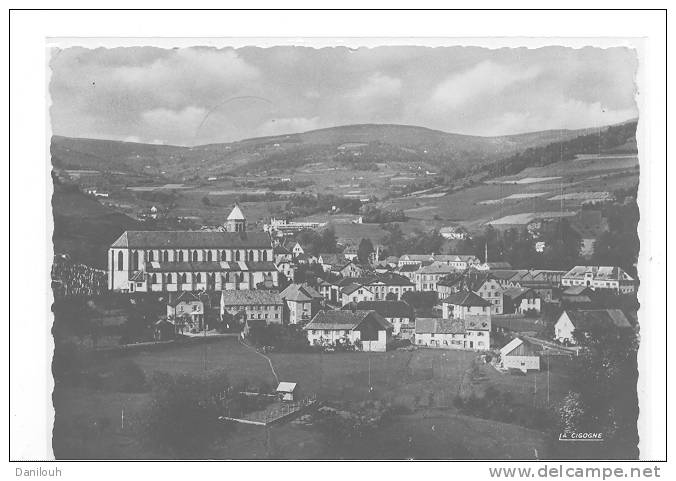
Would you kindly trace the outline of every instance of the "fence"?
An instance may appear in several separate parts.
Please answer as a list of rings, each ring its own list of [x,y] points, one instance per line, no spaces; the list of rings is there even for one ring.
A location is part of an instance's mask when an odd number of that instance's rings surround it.
[[[316,393],[301,400],[292,402],[284,402],[277,405],[264,411],[258,411],[248,414],[241,418],[237,418],[226,416],[219,417],[220,420],[232,421],[240,423],[267,426],[284,420],[295,415],[303,410],[316,404],[317,400]]]

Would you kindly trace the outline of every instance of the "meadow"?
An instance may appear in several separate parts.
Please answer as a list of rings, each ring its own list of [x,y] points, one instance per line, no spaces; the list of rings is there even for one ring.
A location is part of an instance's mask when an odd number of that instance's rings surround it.
[[[324,402],[352,405],[375,402],[398,407],[401,413],[375,434],[381,446],[369,455],[385,458],[401,456],[405,452],[416,458],[533,458],[535,451],[546,456],[548,439],[545,433],[520,426],[463,415],[454,407],[453,400],[461,392],[473,392],[479,396],[489,385],[512,394],[517,402],[544,407],[547,402],[547,372],[524,376],[503,374],[477,360],[479,354],[469,351],[417,349],[376,353],[271,353],[270,357],[280,380],[298,382],[301,396],[315,394]],[[150,393],[105,392],[79,387],[56,386],[53,397],[56,413],[54,444],[57,458],[81,457],[88,458],[161,458],[164,454],[150,451],[130,425],[149,407]],[[131,358],[148,375],[156,371],[197,374],[225,370],[231,384],[245,388],[274,387],[275,380],[266,359],[238,343],[236,337],[200,344],[175,345],[94,362],[93,369],[110,370],[117,364]],[[330,448],[320,431],[295,421],[271,427],[268,435],[263,428],[238,426],[235,432],[217,448],[218,458],[270,458],[312,459],[332,457]],[[549,404],[554,407],[566,393],[570,382],[567,360],[553,358],[550,376]]]

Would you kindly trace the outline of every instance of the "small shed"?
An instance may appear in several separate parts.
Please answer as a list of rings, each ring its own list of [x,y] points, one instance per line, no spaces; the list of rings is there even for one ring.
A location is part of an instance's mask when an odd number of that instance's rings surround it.
[[[297,383],[287,382],[280,382],[276,390],[278,394],[283,401],[294,401],[296,393],[297,387]]]
[[[515,338],[506,345],[500,349],[500,354],[501,364],[504,369],[518,369],[524,372],[531,370],[540,371],[540,356],[541,348],[524,339],[519,338]]]

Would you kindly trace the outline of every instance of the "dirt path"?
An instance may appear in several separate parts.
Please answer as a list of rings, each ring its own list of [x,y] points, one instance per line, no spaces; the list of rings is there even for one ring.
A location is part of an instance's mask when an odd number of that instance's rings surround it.
[[[273,376],[275,380],[277,385],[279,384],[279,379],[275,369],[272,362],[270,358],[254,348],[250,346],[246,343],[238,335],[238,340],[241,345],[257,354],[266,359],[270,367]]]

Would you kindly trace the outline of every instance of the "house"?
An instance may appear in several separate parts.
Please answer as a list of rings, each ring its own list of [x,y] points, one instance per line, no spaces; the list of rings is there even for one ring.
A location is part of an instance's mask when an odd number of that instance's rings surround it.
[[[420,267],[415,273],[414,280],[418,291],[436,291],[437,282],[446,276],[457,271],[457,269],[449,264],[435,262],[429,265]]]
[[[344,249],[342,254],[344,258],[350,261],[354,261],[357,258],[358,254],[358,248],[353,245],[349,245]]]
[[[402,296],[406,292],[415,290],[415,284],[408,278],[399,274],[387,272],[368,278],[361,281],[363,285],[369,288],[374,294],[376,300],[386,300],[388,297],[398,301]]]
[[[473,255],[455,254],[438,254],[432,256],[432,260],[436,263],[442,263],[452,267],[458,270],[464,270],[478,267],[481,263],[477,257]]]
[[[344,266],[348,261],[342,254],[322,253],[324,254],[319,254],[317,262],[322,265],[323,270],[326,272],[330,272],[334,267],[339,265]]]
[[[190,331],[194,329],[203,329],[205,316],[205,298],[198,293],[185,291],[176,295],[170,294],[167,306],[167,319],[177,325],[180,332],[184,329]]]
[[[280,296],[285,304],[285,309],[287,314],[286,318],[289,324],[295,324],[307,322],[318,312],[322,299],[322,295],[309,285],[305,284],[291,284],[281,292]]]
[[[334,267],[333,272],[342,276],[343,277],[361,277],[364,273],[364,269],[350,260],[346,260],[344,264],[340,264]]]
[[[284,260],[277,263],[276,266],[278,272],[283,275],[289,280],[293,282],[295,278],[295,273],[297,268],[293,261],[288,261]]]
[[[442,316],[446,319],[454,318],[463,319],[469,315],[490,315],[491,303],[471,291],[460,291],[445,298],[442,302]]]
[[[465,319],[417,318],[415,322],[415,329],[414,344],[422,346],[454,349],[471,349],[488,350],[490,346],[490,335],[491,325],[489,316],[478,316],[468,315]]]
[[[443,299],[452,294],[465,290],[471,291],[490,302],[491,306],[491,313],[498,315],[503,313],[503,288],[498,279],[494,278],[490,272],[469,269],[469,270],[448,275],[437,282],[436,290],[439,298]]]
[[[350,310],[336,310],[332,311],[320,311],[303,329],[311,346],[354,346],[356,350],[385,352],[392,334],[392,326],[381,316],[376,311]]]
[[[301,243],[296,242],[294,246],[292,247],[291,252],[294,259],[301,255],[301,254],[305,254],[305,250],[304,249],[300,244]]]
[[[426,254],[405,254],[400,257],[398,261],[398,268],[407,265],[420,265],[426,262],[430,263],[434,260],[432,255]]]
[[[415,278],[416,272],[420,269],[423,264],[411,263],[413,264],[406,264],[400,265],[396,268],[395,273],[407,278],[413,282],[415,282]],[[426,265],[432,264],[429,261]]]
[[[287,382],[280,382],[277,387],[276,392],[280,397],[282,401],[294,401],[297,389],[298,388],[297,383]]]
[[[477,269],[482,270],[499,270],[497,269],[506,270],[511,270],[512,268],[511,263],[504,261],[497,261],[493,262],[485,262],[476,267]]]
[[[449,226],[447,227],[442,227],[439,231],[439,233],[443,238],[453,240],[461,240],[469,238],[469,233],[464,227],[460,226],[456,227]]]
[[[621,309],[610,309],[576,310],[568,309],[561,314],[554,327],[555,335],[555,339],[560,342],[568,344],[577,344],[576,336],[583,335],[591,329],[599,326],[607,328],[630,329],[633,327]]]
[[[289,249],[282,245],[278,245],[273,248],[274,263],[278,264],[284,262],[292,262],[293,258],[293,254]]]
[[[538,346],[526,340],[517,337],[513,339],[507,344],[500,349],[500,366],[504,369],[517,369],[526,372],[530,370],[540,371],[540,356],[541,348]]]
[[[268,324],[282,324],[284,321],[283,301],[278,291],[270,290],[245,290],[243,291],[225,291],[221,292],[220,307],[221,317],[224,318],[231,316],[239,317],[242,321],[249,319],[263,320]]]
[[[620,267],[604,266],[576,266],[563,275],[561,281],[562,286],[566,287],[573,286],[583,286],[590,287],[595,290],[605,289],[614,291],[619,294],[627,294],[635,292],[636,288],[636,281]]]
[[[510,313],[525,314],[530,312],[541,313],[542,304],[542,300],[535,290],[528,288],[513,287],[503,291],[504,305],[504,313]]]
[[[353,307],[359,310],[372,310],[376,312],[388,321],[393,327],[393,335],[399,335],[402,325],[406,325],[413,324],[415,317],[415,311],[406,301],[400,301],[378,300],[376,301],[364,301],[353,304],[349,304],[342,309],[349,309]]]
[[[373,291],[359,283],[351,283],[341,288],[340,293],[341,305],[345,306],[346,304],[367,301],[375,301],[375,296]]]

